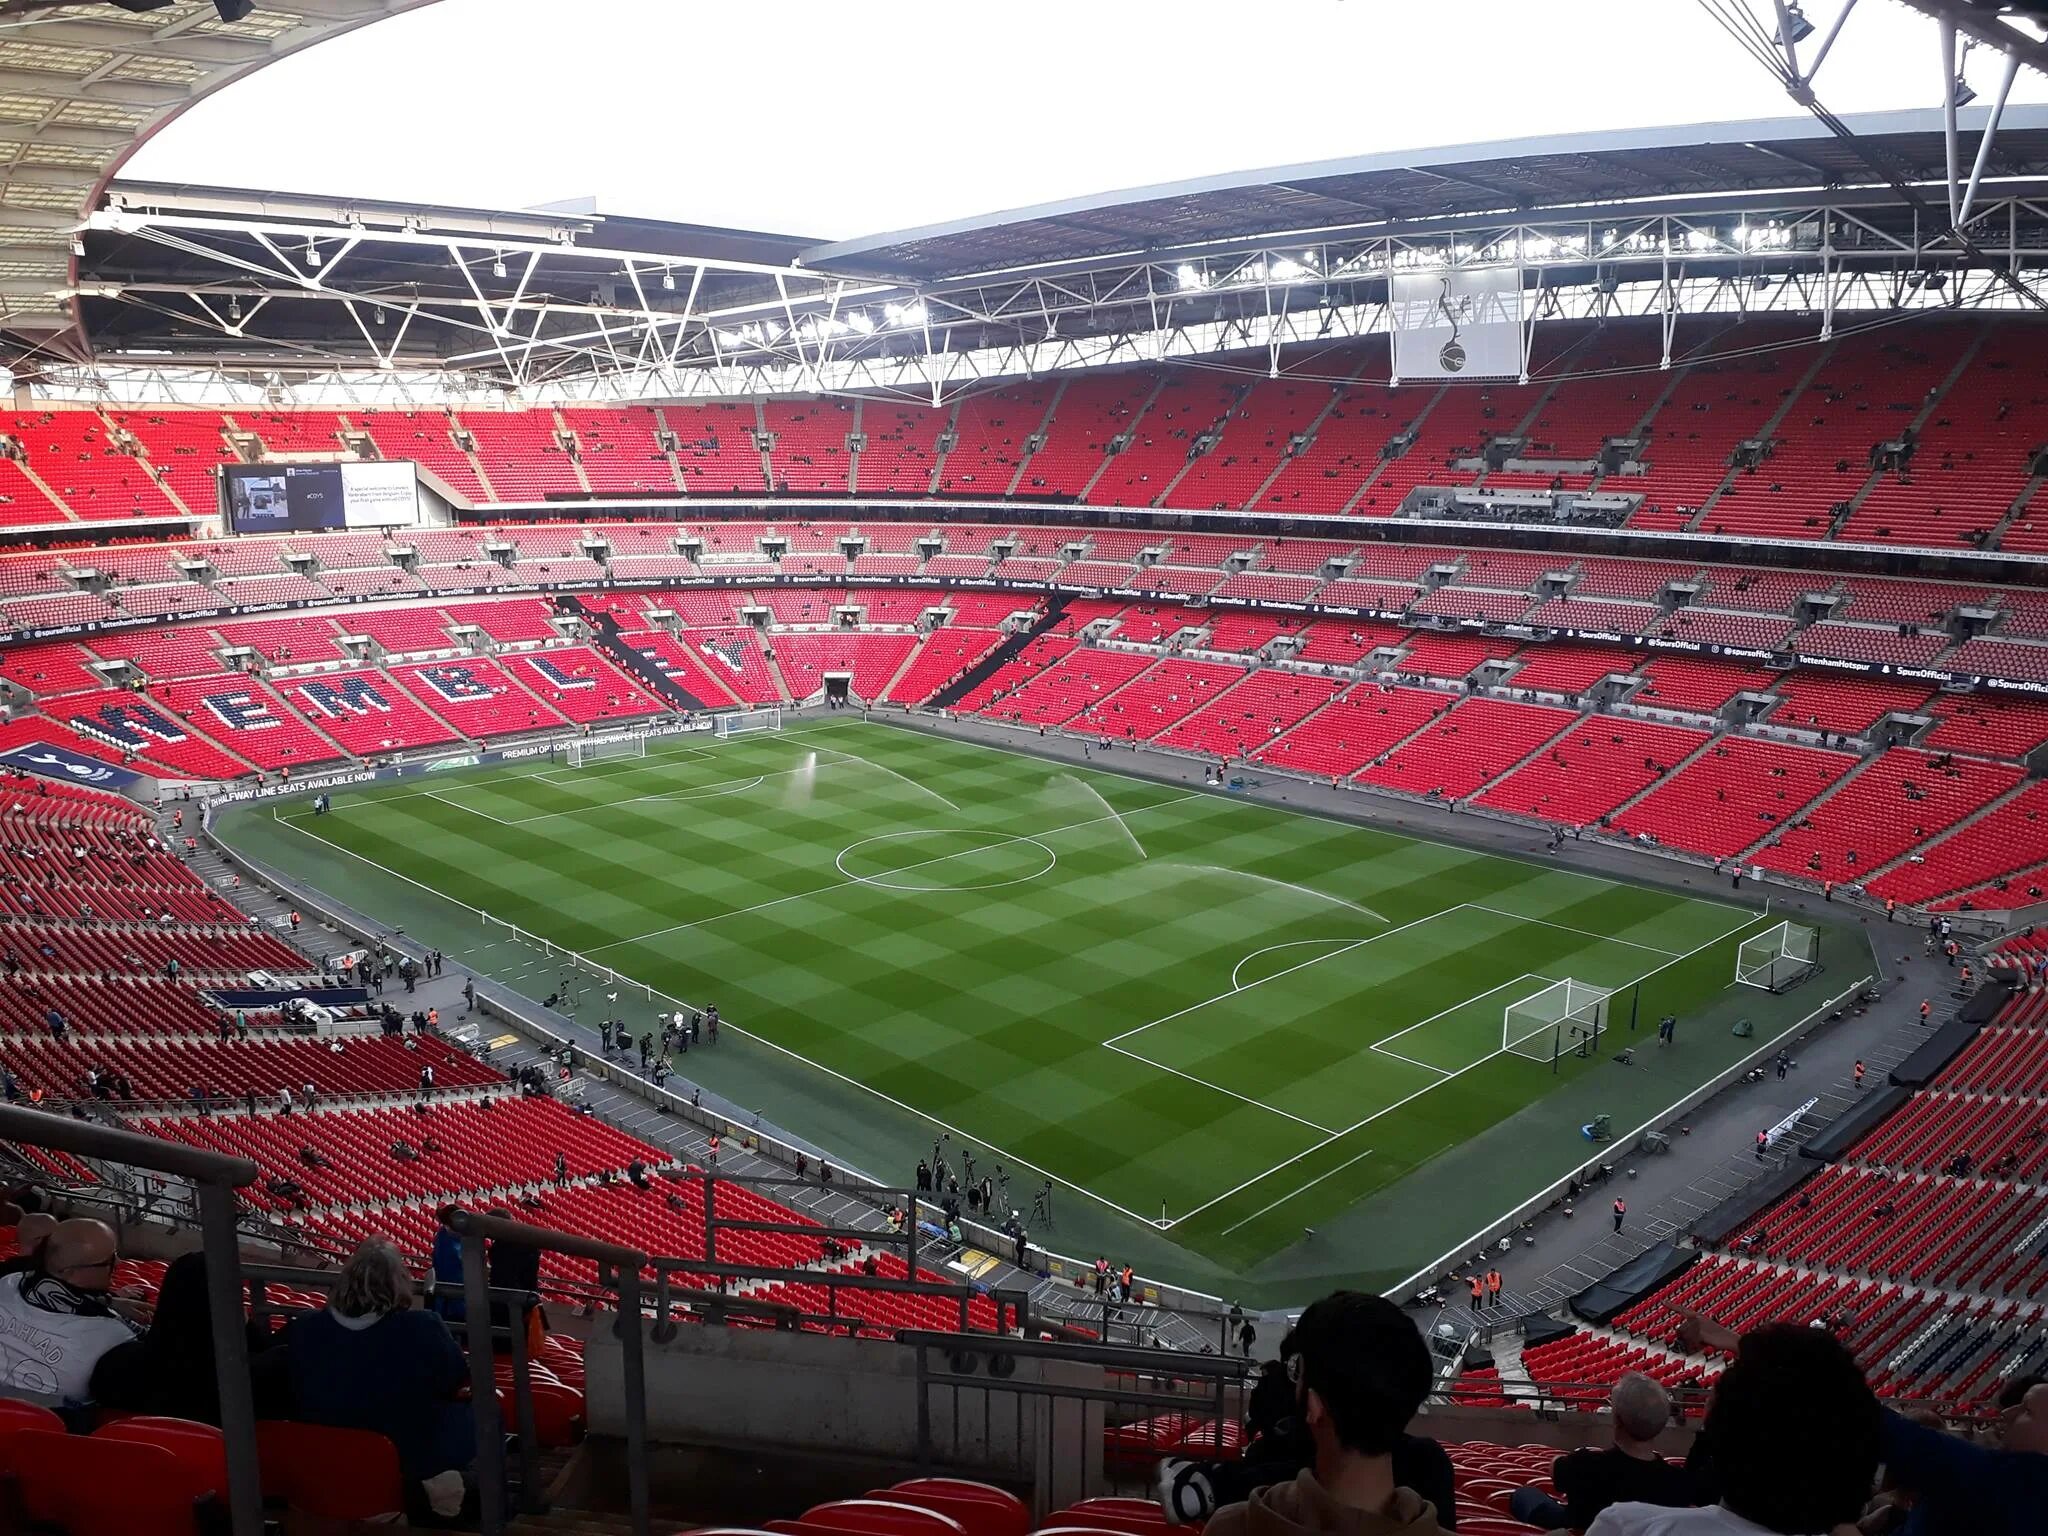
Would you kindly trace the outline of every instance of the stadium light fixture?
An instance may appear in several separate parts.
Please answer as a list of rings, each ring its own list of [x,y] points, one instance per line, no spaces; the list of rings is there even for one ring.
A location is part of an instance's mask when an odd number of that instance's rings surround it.
[[[1799,4],[1795,3],[1788,6],[1784,14],[1783,25],[1777,30],[1777,40],[1781,46],[1803,42],[1812,35],[1815,29],[1812,23],[1805,17]]]
[[[1209,284],[1209,280],[1205,274],[1190,264],[1183,263],[1176,269],[1176,282],[1182,291],[1194,291],[1206,288]]]
[[[1977,93],[1959,73],[1952,85],[1952,98],[1954,106],[1959,109],[1966,107],[1975,100]]]
[[[494,261],[492,272],[493,277],[500,280],[506,279],[508,275],[508,267],[501,257]]]
[[[242,318],[242,311],[238,297],[231,296],[228,312],[230,322],[239,323]]]
[[[871,314],[863,310],[850,311],[847,317],[847,323],[852,330],[863,335],[872,334],[876,328],[875,322]]]
[[[662,286],[665,291],[673,292],[676,288],[674,272],[665,270],[662,276]]]
[[[321,266],[323,259],[316,242],[309,238],[305,251],[305,260],[308,267],[316,269]]]

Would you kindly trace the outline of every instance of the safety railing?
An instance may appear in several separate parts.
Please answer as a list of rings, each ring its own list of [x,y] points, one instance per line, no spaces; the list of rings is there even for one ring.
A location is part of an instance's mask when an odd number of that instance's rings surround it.
[[[86,1121],[0,1104],[0,1138],[171,1175],[192,1184],[208,1279],[208,1295],[228,1473],[228,1509],[232,1536],[261,1536],[263,1525],[262,1487],[257,1452],[253,1390],[243,1313],[243,1278],[233,1191],[255,1181],[260,1171],[252,1161],[162,1141]]]

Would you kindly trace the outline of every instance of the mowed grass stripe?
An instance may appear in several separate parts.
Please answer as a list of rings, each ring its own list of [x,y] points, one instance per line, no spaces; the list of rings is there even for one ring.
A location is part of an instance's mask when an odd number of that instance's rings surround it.
[[[1430,1014],[1455,1010],[1402,1052],[1429,1062],[1498,1046],[1498,1003],[1457,1013],[1461,1001],[1524,972],[1602,980],[1649,970],[1662,956],[1613,941],[1673,948],[1732,922],[1734,909],[1330,821],[881,727],[841,726],[764,736],[576,772],[544,764],[417,780],[339,799],[333,817],[292,816],[293,843],[310,851],[316,838],[597,960],[633,980],[694,1003],[713,1001],[745,1030],[1133,1212],[1185,1214],[1247,1184],[1188,1228],[1205,1250],[1235,1255],[1283,1245],[1300,1213],[1290,1203],[1245,1226],[1244,1216],[1290,1188],[1274,1167],[1331,1173],[1310,1203],[1354,1201],[1435,1155],[1446,1132],[1471,1134],[1550,1090],[1546,1069],[1515,1058],[1508,1074],[1478,1068],[1384,1117],[1385,1134],[1339,1141],[1327,1163],[1306,1120],[1340,1128],[1439,1079],[1434,1071],[1369,1051],[1372,1042]],[[1387,931],[1348,902],[1421,927],[1398,935],[1308,971],[1282,1007],[1218,1003],[1240,961],[1266,946],[1314,941],[1334,948]],[[1190,1032],[1141,1034],[1127,1044],[1214,1087],[1102,1048],[1111,1037],[1190,1007]],[[899,891],[848,879],[845,871],[885,880],[898,871],[952,886],[1022,879],[983,891]],[[759,775],[759,788],[692,800],[690,793]],[[866,762],[834,757],[835,737]],[[1451,909],[1480,900],[1500,915]]]

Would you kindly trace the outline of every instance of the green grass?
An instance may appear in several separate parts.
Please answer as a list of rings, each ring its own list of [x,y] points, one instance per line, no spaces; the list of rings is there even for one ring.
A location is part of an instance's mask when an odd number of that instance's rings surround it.
[[[1055,1245],[1175,1254],[1193,1283],[1243,1277],[1294,1249],[1303,1230],[1396,1197],[1418,1212],[1396,1240],[1359,1238],[1352,1256],[1314,1259],[1380,1277],[1418,1267],[1585,1155],[1575,1127],[1594,1104],[1631,1128],[1755,1045],[1689,1021],[1723,1006],[1739,937],[1764,925],[1754,907],[1625,884],[1166,785],[869,724],[836,721],[727,742],[669,739],[647,757],[574,770],[542,762],[421,777],[335,797],[335,812],[317,820],[303,803],[256,806],[226,820],[222,833],[238,847],[540,996],[561,968],[499,925],[512,924],[662,995],[719,1008],[743,1038],[689,1058],[685,1072],[881,1175],[902,1178],[939,1129],[1059,1184]],[[1566,976],[1612,990],[1610,1029],[1672,1009],[1689,1019],[1679,1050],[1624,1075],[1600,1058],[1552,1065],[1501,1052],[1503,1007]],[[1458,1150],[1518,1127],[1530,1142],[1477,1176],[1435,1174]],[[1743,989],[1741,1004],[1766,1013],[1783,1002]]]

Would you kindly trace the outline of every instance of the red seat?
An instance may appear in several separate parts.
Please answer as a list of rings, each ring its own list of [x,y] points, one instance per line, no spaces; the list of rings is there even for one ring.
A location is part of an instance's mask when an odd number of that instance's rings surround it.
[[[969,1536],[1023,1536],[1030,1526],[1029,1512],[1021,1501],[1005,1490],[981,1483],[957,1479],[931,1478],[908,1481],[870,1495],[939,1511],[958,1521]]]
[[[277,1421],[262,1421],[256,1426],[264,1494],[281,1499],[299,1512],[317,1519],[350,1521],[378,1519],[404,1513],[404,1489],[396,1446],[385,1436],[374,1432]]]
[[[36,1429],[59,1433],[65,1432],[64,1420],[53,1410],[38,1404],[11,1398],[0,1398],[0,1436],[5,1436],[18,1429]]]
[[[67,1536],[133,1536],[139,1532],[170,1536],[196,1531],[195,1504],[207,1491],[186,1460],[159,1445],[106,1440],[24,1428],[6,1436],[1,1454],[19,1497],[21,1512],[28,1520],[61,1526]]]
[[[219,1427],[191,1420],[159,1416],[133,1416],[100,1426],[91,1438],[97,1441],[116,1441],[157,1446],[172,1453],[194,1474],[203,1490],[223,1499],[227,1497],[228,1475],[224,1438]]]
[[[964,1528],[958,1520],[932,1509],[886,1499],[850,1499],[830,1502],[813,1507],[801,1517],[803,1525],[831,1530],[864,1533],[868,1536],[965,1536]]]

